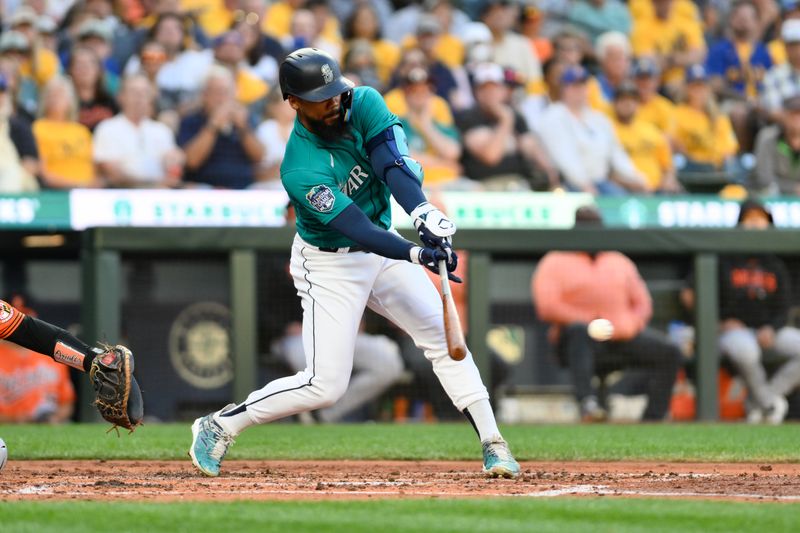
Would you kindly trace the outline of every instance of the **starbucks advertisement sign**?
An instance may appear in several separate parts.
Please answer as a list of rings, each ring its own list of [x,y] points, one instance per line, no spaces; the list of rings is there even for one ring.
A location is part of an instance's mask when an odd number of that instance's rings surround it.
[[[44,192],[33,195],[0,195],[0,229],[25,229],[58,231],[103,226],[173,227],[283,227],[288,197],[284,191],[172,190],[115,190],[78,189],[67,192]],[[429,194],[431,201],[445,210],[460,229],[555,229],[572,227],[575,209],[593,202],[601,211],[607,226],[627,228],[717,228],[735,226],[740,202],[707,195],[598,197],[580,193],[540,193],[449,192]],[[777,228],[800,228],[800,197],[776,197],[764,200],[772,211]],[[411,228],[411,221],[402,208],[393,202],[393,222],[397,228]]]

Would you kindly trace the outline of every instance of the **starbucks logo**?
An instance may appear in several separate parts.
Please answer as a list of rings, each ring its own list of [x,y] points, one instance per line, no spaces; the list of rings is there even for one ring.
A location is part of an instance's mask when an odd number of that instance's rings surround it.
[[[179,376],[193,386],[203,389],[214,389],[225,385],[233,379],[233,364],[231,350],[230,321],[230,310],[225,306],[215,302],[201,302],[190,305],[181,311],[170,328],[169,337],[169,349],[170,359]]]

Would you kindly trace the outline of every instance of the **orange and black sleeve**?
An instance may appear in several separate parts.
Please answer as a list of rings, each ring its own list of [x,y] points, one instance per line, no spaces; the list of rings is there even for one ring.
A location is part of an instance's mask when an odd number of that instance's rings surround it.
[[[26,317],[24,313],[2,300],[0,300],[0,339],[5,339],[14,333]]]

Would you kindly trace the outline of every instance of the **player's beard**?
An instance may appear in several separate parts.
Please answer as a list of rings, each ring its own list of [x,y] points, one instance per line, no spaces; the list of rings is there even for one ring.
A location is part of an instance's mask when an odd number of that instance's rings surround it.
[[[313,119],[306,115],[305,120],[311,132],[318,136],[327,142],[333,142],[339,139],[352,137],[349,132],[349,125],[344,118],[344,113],[340,111],[339,116],[333,123],[326,123],[324,119],[320,120]]]

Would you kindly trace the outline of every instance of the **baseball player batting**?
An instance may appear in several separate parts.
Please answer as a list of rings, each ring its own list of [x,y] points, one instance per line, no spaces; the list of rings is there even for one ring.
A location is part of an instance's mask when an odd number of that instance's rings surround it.
[[[450,274],[456,269],[457,259],[450,242],[457,228],[446,216],[427,201],[421,188],[422,168],[408,154],[405,135],[398,118],[389,111],[380,93],[369,87],[357,87],[341,74],[338,64],[327,52],[305,47],[288,55],[279,68],[280,91],[298,113],[281,168],[281,180],[296,210],[297,233],[292,248],[290,269],[303,309],[303,339],[307,368],[292,376],[278,379],[251,393],[243,403],[229,405],[192,423],[193,439],[189,453],[195,466],[206,475],[219,476],[221,463],[234,438],[249,426],[332,405],[344,394],[350,377],[358,328],[365,306],[384,316],[408,333],[423,351],[450,398],[474,426],[482,444],[484,473],[492,477],[516,477],[520,469],[498,429],[485,387],[470,353],[460,362],[448,356],[441,299],[420,265],[438,273],[438,262],[444,260]],[[421,237],[421,246],[403,239],[391,227],[390,194],[411,217]],[[451,281],[461,282],[456,276],[449,274]]]

